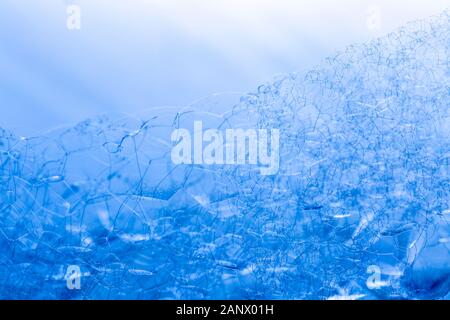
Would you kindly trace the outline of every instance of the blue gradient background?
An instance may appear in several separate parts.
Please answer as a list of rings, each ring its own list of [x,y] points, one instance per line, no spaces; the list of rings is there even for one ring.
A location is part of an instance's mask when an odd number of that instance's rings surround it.
[[[189,0],[133,0],[60,1],[56,0],[1,0],[0,5],[0,103],[2,110],[0,125],[21,135],[32,135],[62,125],[73,124],[91,116],[106,112],[135,112],[146,108],[160,106],[184,106],[200,98],[221,92],[248,92],[279,74],[310,69],[335,52],[354,42],[361,42],[389,33],[406,22],[438,14],[450,5],[448,0],[413,1],[363,0],[320,1],[270,0],[217,0],[211,1]],[[82,10],[82,28],[78,31],[69,31],[66,27],[66,8],[67,4],[78,4]],[[375,4],[381,8],[381,30],[374,31],[367,28],[368,8]]]

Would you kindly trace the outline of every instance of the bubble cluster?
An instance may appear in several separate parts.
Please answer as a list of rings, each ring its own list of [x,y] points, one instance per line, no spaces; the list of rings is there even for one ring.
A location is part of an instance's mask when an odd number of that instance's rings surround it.
[[[14,299],[214,299],[327,299],[344,298],[381,299],[450,298],[450,18],[448,10],[438,17],[412,23],[382,38],[360,45],[350,46],[308,73],[286,75],[238,99],[224,95],[213,96],[182,109],[154,108],[135,116],[108,115],[87,120],[71,128],[61,129],[36,137],[18,137],[3,129],[0,133],[0,297]],[[174,165],[171,161],[171,132],[178,128],[189,128],[199,119],[209,128],[275,128],[280,130],[280,169],[277,175],[263,176],[252,166],[212,165]],[[68,266],[79,266],[80,289],[69,289],[65,280]],[[371,286],[366,283],[377,269],[381,272]]]

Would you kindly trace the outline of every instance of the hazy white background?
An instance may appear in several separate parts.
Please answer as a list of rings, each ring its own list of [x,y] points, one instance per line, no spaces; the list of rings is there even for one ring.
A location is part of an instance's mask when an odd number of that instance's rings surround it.
[[[106,112],[132,112],[154,106],[185,105],[196,99],[217,92],[239,91],[244,92],[254,90],[259,84],[269,80],[276,74],[308,69],[320,63],[322,59],[354,42],[362,42],[387,33],[409,21],[438,14],[450,5],[449,0],[262,0],[35,0],[0,0],[0,125],[21,135],[29,135],[60,125],[77,122],[93,115]],[[70,3],[81,7],[81,29],[69,31],[66,26],[66,8]],[[375,5],[381,12],[379,29],[367,27]]]

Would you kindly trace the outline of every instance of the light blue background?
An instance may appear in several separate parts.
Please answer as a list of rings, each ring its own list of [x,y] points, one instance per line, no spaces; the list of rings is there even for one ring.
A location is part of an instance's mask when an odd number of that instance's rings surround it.
[[[59,0],[1,0],[0,5],[0,106],[1,110],[0,125],[20,135],[33,135],[60,125],[68,125],[103,112],[133,112],[154,106],[184,106],[199,98],[218,92],[245,92],[253,90],[260,84],[271,79],[275,74],[304,70],[320,63],[322,59],[350,43],[364,41],[387,33],[408,21],[437,14],[450,5],[450,0],[417,1],[320,0],[314,2],[306,0],[211,0],[207,1],[191,0],[132,1],[126,0],[65,1]],[[73,3],[80,6],[82,11],[81,31],[69,31],[66,27],[66,6]],[[381,10],[381,29],[376,30],[367,29],[368,7],[378,5]]]

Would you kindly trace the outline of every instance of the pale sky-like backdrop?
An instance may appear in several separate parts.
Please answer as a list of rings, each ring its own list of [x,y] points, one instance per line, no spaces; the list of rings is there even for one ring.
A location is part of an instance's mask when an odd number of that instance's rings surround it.
[[[323,59],[350,44],[362,42],[387,34],[409,21],[437,15],[450,6],[450,0],[410,0],[406,1],[378,0],[182,0],[1,0],[0,8],[0,126],[21,135],[32,135],[62,125],[68,125],[98,114],[109,112],[134,112],[154,106],[184,106],[199,98],[220,92],[246,92],[254,90],[259,84],[269,81],[278,74],[306,70],[320,64]],[[71,3],[81,7],[81,30],[68,30],[66,26],[67,15],[66,9]],[[379,9],[379,24],[373,24],[374,7]]]

